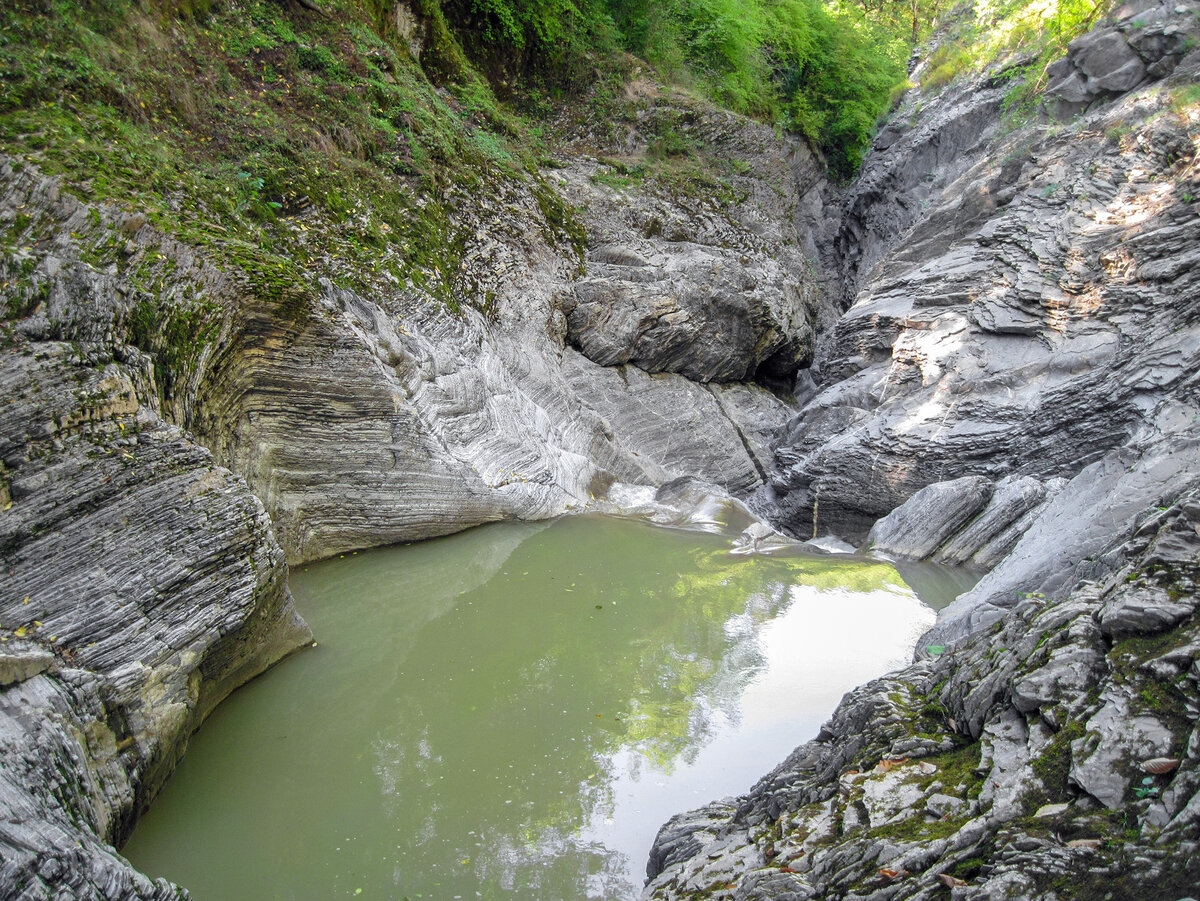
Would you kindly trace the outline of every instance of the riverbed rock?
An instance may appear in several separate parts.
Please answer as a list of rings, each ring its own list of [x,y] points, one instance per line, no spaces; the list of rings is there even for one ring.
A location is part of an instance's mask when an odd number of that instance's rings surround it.
[[[134,873],[107,845],[120,842],[167,778],[195,728],[230,691],[312,637],[293,609],[282,553],[272,536],[266,511],[240,478],[216,464],[210,453],[159,417],[136,351],[127,348],[128,365],[101,346],[45,341],[7,348],[0,356],[0,393],[9,400],[0,430],[0,452],[11,500],[0,527],[5,564],[0,580],[0,658],[6,670],[0,697],[0,790],[7,816],[0,828],[1,886],[24,886],[24,898],[176,898],[176,889]]]
[[[1040,480],[1027,477],[1006,477],[992,486],[991,497],[982,513],[941,545],[933,555],[933,560],[950,564],[961,564],[975,559],[977,555],[986,554],[988,560],[993,553],[1002,559],[1011,549],[1017,537],[1007,547],[1003,546],[1006,533],[1028,513],[1042,503],[1048,491]]]
[[[912,666],[848,694],[823,730],[737,801],[727,823],[704,825],[713,840],[779,850],[767,868],[798,874],[819,897],[925,898],[941,890],[978,898],[1083,896],[1091,885],[1132,898],[1200,880],[1196,862],[1173,851],[1200,836],[1200,780],[1188,774],[1148,776],[1138,765],[1152,755],[1184,761],[1197,748],[1196,583],[1200,404],[1194,391],[1200,364],[1195,256],[1200,224],[1191,203],[1197,178],[1193,112],[1172,115],[1171,88],[1154,81],[1184,64],[1171,35],[1197,33],[1191,4],[1127,4],[1053,70],[1046,117],[1082,114],[1068,122],[1005,128],[999,108],[1008,80],[998,69],[904,102],[882,129],[845,201],[837,239],[844,313],[819,341],[814,366],[797,378],[802,406],[781,435],[771,476],[755,501],[800,538],[828,528],[846,536],[895,533],[897,545],[993,569],[940,614]],[[711,898],[784,897],[755,889],[764,871],[721,870],[693,858],[651,872],[644,898],[683,899],[689,878],[704,873]],[[935,767],[919,801],[894,790],[898,820],[877,826],[850,787],[905,755]],[[896,527],[927,495],[970,480],[993,487],[990,502],[935,539],[945,512],[933,505]],[[968,804],[933,824],[928,799],[945,794]],[[1036,827],[1028,817],[1039,810],[1055,810]]]
[[[927,486],[874,525],[867,538],[868,546],[877,552],[917,560],[929,557],[953,535],[974,519],[984,508],[992,496],[992,483],[985,478],[969,476]]]

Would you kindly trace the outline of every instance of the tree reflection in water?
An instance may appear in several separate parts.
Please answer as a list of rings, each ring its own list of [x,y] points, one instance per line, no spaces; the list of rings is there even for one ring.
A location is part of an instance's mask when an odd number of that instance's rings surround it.
[[[125,850],[138,866],[184,883],[199,901],[311,897],[423,898],[626,899],[636,895],[650,839],[675,802],[688,806],[749,786],[757,770],[722,785],[722,772],[703,772],[706,749],[736,756],[744,700],[772,667],[761,638],[774,624],[835,609],[847,649],[854,649],[866,598],[900,630],[887,649],[864,647],[878,673],[932,618],[889,565],[806,556],[731,556],[727,537],[659,529],[624,520],[579,517],[544,525],[494,525],[432,542],[360,554],[312,566],[292,580],[297,603],[322,642],[236,694],[203,729],[179,772]],[[783,728],[777,747],[759,748],[760,736],[748,736],[763,771],[808,735]],[[670,789],[691,779],[712,794],[674,801]],[[650,799],[664,785],[665,800]]]

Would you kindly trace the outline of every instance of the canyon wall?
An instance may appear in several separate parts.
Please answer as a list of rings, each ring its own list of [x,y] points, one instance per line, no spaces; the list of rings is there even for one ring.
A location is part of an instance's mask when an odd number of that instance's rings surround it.
[[[1195,4],[1143,4],[1121,8],[1052,66],[1039,114],[1023,121],[1004,109],[1014,74],[1004,63],[935,92],[913,93],[886,122],[844,202],[837,243],[846,310],[820,339],[814,365],[797,386],[804,402],[776,446],[776,468],[757,502],[799,536],[831,531],[858,536],[883,556],[974,563],[991,571],[947,609],[919,644],[916,664],[848,694],[828,725],[746,795],[681,815],[662,829],[652,853],[646,897],[746,899],[1000,897],[1184,897],[1197,883],[1197,710],[1196,581],[1200,455],[1200,249],[1197,11]]]
[[[615,510],[660,491],[660,514],[680,497],[735,495],[800,539],[827,532],[870,541],[879,553],[995,567],[942,617],[913,668],[852,693],[820,736],[743,798],[679,817],[665,828],[652,855],[651,897],[922,897],[941,890],[944,871],[961,897],[1057,890],[1053,879],[1133,873],[1131,886],[1172,885],[1195,833],[1195,472],[1200,471],[1197,165],[1195,3],[1125,9],[1056,63],[1039,119],[1019,124],[1003,111],[1014,72],[1001,66],[904,101],[883,126],[857,180],[838,189],[803,144],[635,76],[619,121],[566,122],[537,174],[481,172],[476,182],[438,184],[434,200],[456,236],[452,272],[432,263],[426,280],[387,275],[283,284],[245,248],[241,263],[134,210],[77,201],[70,185],[17,158],[0,162],[4,297],[0,645],[0,841],[5,898],[171,898],[182,890],[138,875],[114,851],[182,754],[189,735],[227,692],[311,639],[286,590],[286,565],[501,519],[539,519],[588,508]],[[660,166],[664,134],[690,165]]]

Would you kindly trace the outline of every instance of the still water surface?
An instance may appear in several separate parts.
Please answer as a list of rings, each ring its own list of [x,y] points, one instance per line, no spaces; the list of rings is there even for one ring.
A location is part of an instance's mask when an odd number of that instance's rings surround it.
[[[508,898],[524,901],[626,901],[638,895],[653,834],[671,814],[746,789],[798,743],[813,736],[845,691],[904,662],[934,615],[888,564],[847,558],[730,555],[728,538],[583,515],[546,524],[498,524],[431,541],[346,556],[297,570],[291,578],[297,606],[318,637],[319,646],[285,661],[226,700],[194,738],[185,759],[123,851],[136,866],[188,886],[197,901]]]

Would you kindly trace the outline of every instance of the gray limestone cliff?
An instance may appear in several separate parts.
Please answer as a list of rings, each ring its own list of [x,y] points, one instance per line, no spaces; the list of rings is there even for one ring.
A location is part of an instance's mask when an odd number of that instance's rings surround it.
[[[967,623],[950,624],[966,606],[982,627],[1027,591],[1069,587],[1085,565],[1094,577],[1108,566],[1100,552],[1114,534],[1127,534],[1134,517],[1197,471],[1200,350],[1197,178],[1194,113],[1178,107],[1174,96],[1195,81],[1200,59],[1184,38],[1196,31],[1194,6],[1148,4],[1078,40],[1085,49],[1100,40],[1123,42],[1109,64],[1126,65],[1132,52],[1145,62],[1135,91],[1096,87],[1084,109],[1020,126],[1001,115],[1012,73],[990,71],[902,104],[883,127],[857,181],[847,190],[837,242],[847,309],[819,342],[813,368],[804,373],[805,401],[776,448],[776,467],[759,500],[801,538],[827,530],[862,537],[880,517],[892,515],[871,534],[882,550],[897,556],[1000,564],[963,603],[945,615],[939,641],[961,637]],[[1066,72],[1083,51],[1074,48],[1054,70]],[[1054,80],[1045,105],[1059,108]],[[919,522],[930,522],[928,535],[910,531]]]

